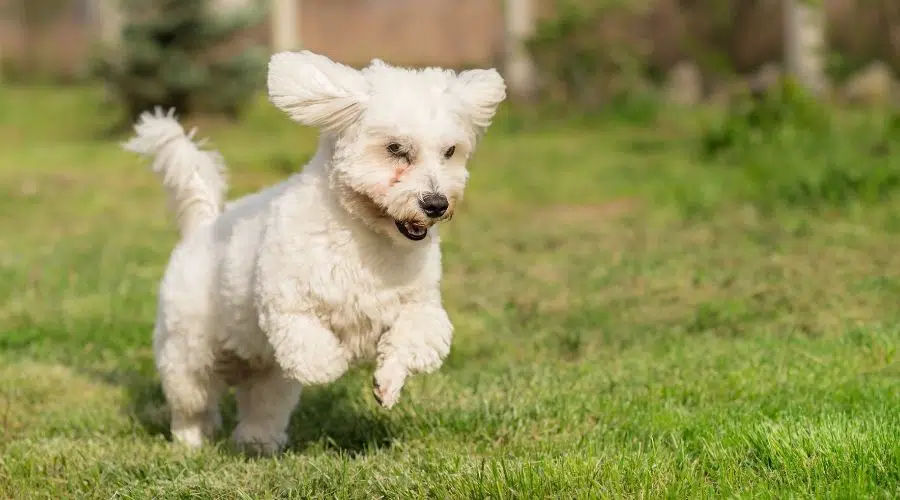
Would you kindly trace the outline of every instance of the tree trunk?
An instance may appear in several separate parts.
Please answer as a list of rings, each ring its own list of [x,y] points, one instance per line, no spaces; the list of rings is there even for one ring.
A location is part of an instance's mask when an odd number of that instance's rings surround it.
[[[824,8],[821,1],[801,0],[783,0],[785,11],[785,45],[785,63],[787,72],[795,78],[800,85],[817,95],[824,93],[827,87],[825,71],[825,57],[826,53],[825,40],[825,21]]]
[[[97,31],[96,32],[101,42],[108,47],[116,47],[120,41],[123,24],[123,19],[120,2],[112,0],[93,0],[90,5]]]
[[[520,99],[529,99],[533,97],[536,85],[535,80],[535,72],[532,60],[525,46],[525,41],[534,33],[535,19],[534,0],[505,0],[505,19],[506,30],[505,51],[505,73],[511,96]]]
[[[272,45],[275,52],[285,51],[289,51],[297,49],[300,44],[298,25],[299,16],[301,5],[301,0],[274,0],[271,12]]]

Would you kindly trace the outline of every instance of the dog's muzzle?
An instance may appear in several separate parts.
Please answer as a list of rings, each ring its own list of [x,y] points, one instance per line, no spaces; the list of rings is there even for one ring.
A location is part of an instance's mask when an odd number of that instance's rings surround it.
[[[420,241],[426,237],[430,226],[435,223],[440,221],[446,215],[450,205],[449,201],[446,196],[438,193],[431,192],[423,195],[418,201],[419,208],[430,221],[424,222],[416,220],[407,220],[405,221],[395,220],[395,224],[400,233],[412,241]]]

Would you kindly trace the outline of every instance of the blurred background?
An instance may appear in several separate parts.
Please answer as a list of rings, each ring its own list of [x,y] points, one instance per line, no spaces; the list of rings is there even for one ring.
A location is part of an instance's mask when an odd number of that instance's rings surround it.
[[[900,0],[0,0],[0,498],[175,497],[275,497],[406,498],[513,497],[526,490],[545,497],[675,497],[898,497],[900,453],[900,308],[900,132],[897,73],[900,69]],[[330,386],[308,388],[291,426],[290,452],[283,461],[245,461],[212,448],[193,459],[165,445],[169,417],[154,366],[151,340],[159,281],[177,238],[159,181],[141,161],[120,148],[138,112],[169,105],[225,156],[232,199],[282,181],[308,161],[318,143],[315,131],[292,122],[265,99],[265,64],[274,50],[309,49],[358,67],[375,58],[409,66],[498,67],[510,93],[472,159],[465,201],[441,234],[445,268],[441,295],[457,331],[451,355],[438,373],[409,380],[398,408],[381,412],[371,396],[371,376],[359,369]],[[234,403],[225,401],[226,430],[235,423]]]
[[[111,79],[135,72],[138,57],[148,71],[152,56],[146,43],[154,34],[165,39],[166,32],[178,41],[178,29],[191,30],[191,22],[204,24],[209,40],[181,40],[197,55],[215,46],[217,57],[244,55],[242,70],[259,69],[260,52],[254,65],[248,50],[265,51],[307,48],[353,65],[363,65],[376,56],[399,64],[455,67],[498,66],[507,74],[515,97],[577,101],[580,108],[604,104],[624,91],[647,85],[664,90],[669,99],[690,104],[727,97],[736,81],[771,83],[789,63],[790,45],[804,41],[791,35],[792,24],[820,25],[820,33],[811,35],[825,44],[812,70],[827,78],[836,96],[850,100],[890,100],[895,92],[892,75],[900,64],[900,4],[889,0],[827,0],[806,6],[804,0],[273,0],[262,3],[255,0],[168,1],[131,0],[0,0],[0,78],[9,83],[35,81],[78,82],[101,76]],[[163,19],[168,14],[169,26],[132,23],[138,20]],[[201,3],[215,13],[200,21]],[[792,5],[815,14],[791,16]],[[117,65],[132,67],[113,69],[112,49],[118,49]],[[245,77],[259,86],[263,78],[252,72]],[[143,40],[143,56],[136,54]],[[200,79],[196,72],[184,71],[190,76]]]

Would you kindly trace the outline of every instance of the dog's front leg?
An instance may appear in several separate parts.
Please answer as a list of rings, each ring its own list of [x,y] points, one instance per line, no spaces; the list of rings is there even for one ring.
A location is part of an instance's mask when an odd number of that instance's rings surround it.
[[[377,364],[374,376],[374,394],[379,403],[386,408],[390,408],[396,403],[407,376],[418,373],[431,373],[439,368],[449,352],[453,333],[453,327],[446,312],[440,305],[426,304],[410,304],[405,307],[393,325],[380,339],[377,350]]]
[[[313,317],[304,315],[275,313],[268,313],[266,317],[264,328],[269,341],[274,351],[276,361],[286,376],[296,380],[305,385],[325,384],[336,380],[347,371],[349,364],[349,357],[336,336]]]
[[[297,218],[291,197],[279,199],[274,205],[263,232],[259,254],[253,271],[254,281],[254,304],[259,315],[259,324],[272,348],[275,360],[287,378],[294,379],[304,385],[324,384],[334,381],[348,370],[349,357],[334,333],[321,322],[314,312],[314,305],[308,301],[304,286],[309,283],[310,267],[297,262],[296,255],[304,255],[303,240],[294,234],[290,225]]]

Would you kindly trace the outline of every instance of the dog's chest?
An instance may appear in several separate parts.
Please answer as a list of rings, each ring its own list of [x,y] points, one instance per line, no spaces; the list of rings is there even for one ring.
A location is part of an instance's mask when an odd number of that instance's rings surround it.
[[[313,297],[317,314],[322,322],[340,339],[347,349],[357,357],[371,357],[374,353],[376,344],[382,333],[391,327],[404,304],[409,302],[417,287],[412,283],[400,282],[388,283],[371,270],[349,263],[353,261],[344,260],[333,265],[330,269],[324,268],[313,277],[309,293]]]

